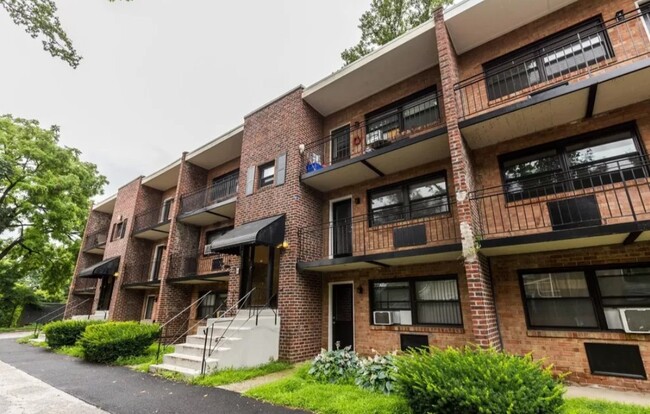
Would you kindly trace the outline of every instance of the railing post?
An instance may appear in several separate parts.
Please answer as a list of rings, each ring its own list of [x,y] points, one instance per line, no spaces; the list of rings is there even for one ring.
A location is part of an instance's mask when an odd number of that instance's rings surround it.
[[[617,161],[618,166],[619,168],[619,172],[623,185],[625,191],[626,197],[630,206],[631,211],[634,222],[636,222],[637,218],[634,206],[632,200],[630,196],[629,191],[623,172],[620,167],[620,162]]]

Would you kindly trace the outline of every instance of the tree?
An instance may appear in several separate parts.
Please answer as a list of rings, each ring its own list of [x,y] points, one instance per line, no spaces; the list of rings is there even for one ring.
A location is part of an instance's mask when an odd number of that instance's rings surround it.
[[[376,48],[389,42],[409,30],[429,20],[432,16],[433,10],[443,5],[452,3],[452,0],[372,0],[370,9],[361,15],[359,27],[362,33],[360,41],[355,45],[343,51],[341,57],[347,65],[370,53]]]
[[[48,52],[54,57],[59,58],[74,68],[78,66],[82,58],[76,51],[66,33],[63,29],[56,13],[58,8],[53,0],[0,0],[0,4],[7,12],[16,25],[24,27],[26,32],[33,38],[40,38],[42,42],[44,50]],[[112,2],[116,0],[108,0]]]
[[[81,160],[79,150],[59,145],[59,129],[55,126],[42,130],[37,121],[20,119],[6,115],[0,117],[0,277],[4,279],[0,285],[0,297],[15,289],[17,283],[31,281],[29,285],[40,288],[52,294],[59,294],[64,291],[72,272],[91,198],[100,193],[107,179],[99,174],[95,165]]]

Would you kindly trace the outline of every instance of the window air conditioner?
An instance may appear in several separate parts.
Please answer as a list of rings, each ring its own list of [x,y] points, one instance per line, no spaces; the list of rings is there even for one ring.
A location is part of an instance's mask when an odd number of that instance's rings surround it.
[[[373,323],[376,325],[392,325],[393,323],[392,313],[389,311],[374,311],[373,314]]]
[[[400,324],[403,325],[412,325],[412,314],[410,310],[401,310],[400,312],[399,310],[400,320]]]
[[[211,244],[206,244],[204,247],[204,255],[209,255],[213,254],[211,247]]]
[[[624,330],[628,333],[650,334],[650,308],[622,308],[618,310],[620,312]]]

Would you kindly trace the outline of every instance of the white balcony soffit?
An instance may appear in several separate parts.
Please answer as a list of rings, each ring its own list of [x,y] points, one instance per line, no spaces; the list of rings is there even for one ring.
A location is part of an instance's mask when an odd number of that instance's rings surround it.
[[[457,53],[461,54],[488,42],[577,1],[578,0],[460,0],[445,9],[445,20],[447,29]]]
[[[205,169],[209,170],[237,158],[241,155],[243,132],[244,127],[241,125],[216,138],[186,155],[186,161]]]
[[[142,179],[142,184],[161,191],[166,191],[176,186],[178,182],[178,178],[180,170],[180,159],[174,161],[174,162],[146,177]]]
[[[391,86],[438,64],[438,54],[436,48],[436,41],[434,24],[433,20],[429,20],[362,58],[306,88],[303,93],[303,99],[325,117],[377,93]]]
[[[92,210],[100,212],[110,214],[113,212],[116,202],[117,194],[114,194],[109,197],[105,199],[94,204]]]

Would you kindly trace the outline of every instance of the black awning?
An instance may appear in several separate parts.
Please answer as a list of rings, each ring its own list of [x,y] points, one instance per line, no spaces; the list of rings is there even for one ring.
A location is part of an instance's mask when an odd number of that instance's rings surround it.
[[[102,261],[96,264],[84,269],[79,273],[79,277],[92,278],[100,278],[106,276],[113,276],[118,270],[120,259],[119,255],[116,257],[110,258]]]
[[[271,246],[275,247],[284,241],[285,231],[285,215],[279,215],[247,223],[236,227],[214,240],[211,244],[211,248],[213,252],[217,252],[233,254],[239,254],[239,247],[246,245],[253,245],[257,244]]]

